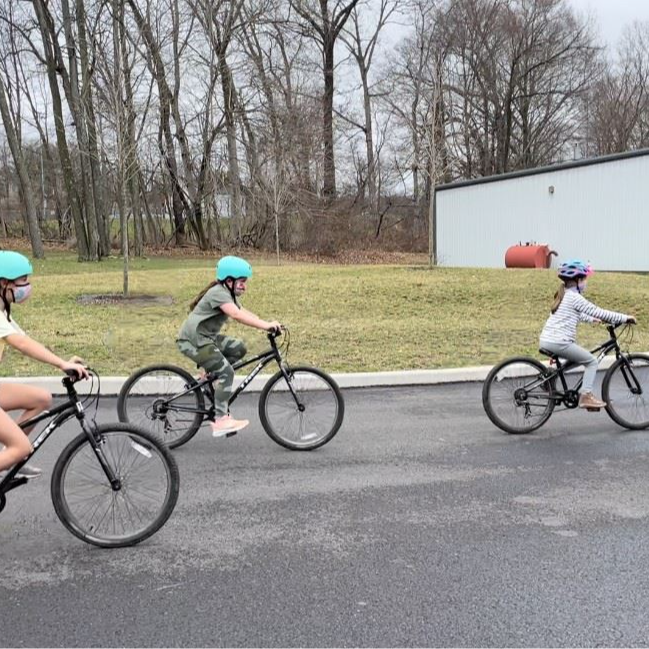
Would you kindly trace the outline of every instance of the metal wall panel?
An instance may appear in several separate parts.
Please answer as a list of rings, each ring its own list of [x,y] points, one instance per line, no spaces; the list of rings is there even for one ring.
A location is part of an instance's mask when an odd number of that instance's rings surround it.
[[[559,253],[559,258],[580,257],[602,270],[649,271],[649,155],[608,161],[588,166],[568,168],[526,176],[513,177],[499,181],[440,190],[437,195],[437,251],[439,264],[445,266],[486,267],[504,267],[504,256],[508,247],[521,242],[546,243]]]

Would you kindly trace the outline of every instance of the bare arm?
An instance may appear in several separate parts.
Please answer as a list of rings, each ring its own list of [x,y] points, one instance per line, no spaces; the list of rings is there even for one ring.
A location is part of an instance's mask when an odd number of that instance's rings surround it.
[[[84,366],[76,362],[69,362],[62,359],[35,340],[24,334],[12,334],[4,338],[7,344],[24,354],[34,359],[51,365],[63,371],[68,370],[73,370],[81,377],[87,377],[88,373]]]
[[[279,322],[275,321],[265,321],[246,309],[240,308],[232,303],[227,303],[220,306],[221,310],[229,317],[245,325],[257,328],[263,330],[270,330],[278,328],[281,326]]]

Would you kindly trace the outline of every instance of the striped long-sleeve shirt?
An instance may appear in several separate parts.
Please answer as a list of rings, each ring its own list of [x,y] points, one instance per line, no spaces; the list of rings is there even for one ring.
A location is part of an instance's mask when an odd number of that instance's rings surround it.
[[[577,324],[581,321],[591,322],[599,320],[613,324],[618,324],[626,322],[630,316],[598,307],[584,298],[575,287],[567,290],[556,312],[550,315],[544,326],[540,336],[541,343],[545,342],[562,343],[573,343],[576,339]]]

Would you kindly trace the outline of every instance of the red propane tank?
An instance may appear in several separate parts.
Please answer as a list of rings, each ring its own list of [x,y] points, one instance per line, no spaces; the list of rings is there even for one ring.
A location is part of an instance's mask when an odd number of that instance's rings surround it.
[[[528,243],[511,246],[507,250],[505,256],[505,264],[506,268],[549,268],[551,264],[551,259],[552,255],[558,255],[555,251],[551,250],[547,244],[533,244]]]

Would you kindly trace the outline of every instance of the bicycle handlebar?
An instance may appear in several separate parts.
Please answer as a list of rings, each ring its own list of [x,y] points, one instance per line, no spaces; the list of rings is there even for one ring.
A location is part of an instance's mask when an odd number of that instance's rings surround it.
[[[64,385],[66,384],[66,380],[70,385],[72,385],[82,380],[86,380],[87,377],[80,377],[75,370],[67,369],[68,370],[63,370],[66,375],[63,380]],[[90,372],[93,373],[92,369],[88,367],[85,368]]]
[[[276,329],[268,330],[266,332],[268,338],[271,339],[275,339],[281,336],[287,328],[283,325],[280,329]]]

